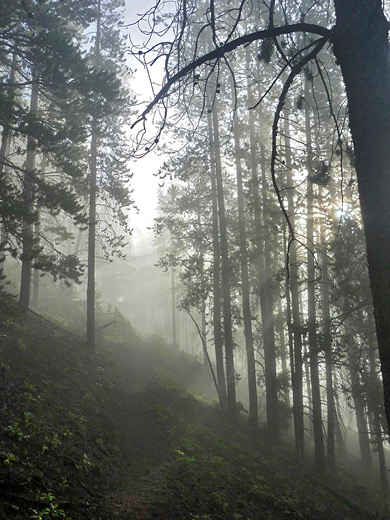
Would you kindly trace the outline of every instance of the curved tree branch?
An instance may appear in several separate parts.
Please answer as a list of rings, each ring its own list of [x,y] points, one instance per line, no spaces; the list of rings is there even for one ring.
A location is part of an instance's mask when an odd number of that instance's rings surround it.
[[[333,30],[329,30],[324,27],[313,24],[301,23],[296,24],[288,25],[254,32],[240,37],[230,41],[224,45],[211,51],[196,59],[181,69],[175,74],[167,79],[166,83],[156,95],[146,108],[142,114],[130,127],[133,128],[142,121],[144,121],[147,115],[159,102],[167,96],[172,85],[190,73],[198,67],[208,62],[219,59],[241,46],[250,44],[255,41],[278,36],[284,34],[289,34],[297,32],[305,32],[322,36],[323,45],[327,40],[331,40]],[[293,70],[297,69],[294,66]]]
[[[272,141],[271,164],[271,173],[272,181],[278,200],[280,206],[287,223],[292,240],[294,240],[294,232],[286,209],[284,206],[280,191],[277,183],[276,176],[275,167],[277,155],[277,145],[278,125],[283,107],[285,103],[286,97],[290,87],[294,79],[302,70],[307,63],[316,57],[327,41],[326,38],[321,38],[316,44],[313,50],[301,59],[292,69],[285,83],[279,98],[278,104],[275,113],[272,129]]]

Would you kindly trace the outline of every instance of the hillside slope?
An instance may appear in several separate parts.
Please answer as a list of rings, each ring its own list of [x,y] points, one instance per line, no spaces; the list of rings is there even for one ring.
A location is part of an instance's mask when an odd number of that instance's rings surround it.
[[[33,314],[24,319],[18,315],[2,314],[0,323],[1,419],[0,440],[0,519],[69,519],[78,520],[153,519],[254,520],[266,519],[367,520],[374,517],[339,494],[321,485],[296,467],[288,455],[267,445],[259,433],[251,434],[244,424],[234,427],[220,412],[215,404],[193,392],[200,383],[207,388],[207,378],[197,362],[160,346],[145,343],[135,337],[129,338],[128,345],[105,344],[94,357],[88,353],[82,339]]]

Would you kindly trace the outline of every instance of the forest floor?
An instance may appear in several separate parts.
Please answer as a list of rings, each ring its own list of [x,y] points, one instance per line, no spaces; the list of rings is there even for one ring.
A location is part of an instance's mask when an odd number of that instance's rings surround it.
[[[0,313],[0,390],[1,394],[0,429],[0,519],[136,520],[141,519],[255,520],[266,519],[366,520],[386,517],[384,509],[375,515],[375,502],[370,513],[364,508],[373,492],[369,485],[359,485],[354,491],[328,476],[320,476],[296,466],[287,448],[275,448],[264,439],[264,433],[250,431],[244,418],[235,426],[222,414],[214,402],[198,393],[201,386],[211,389],[199,362],[157,342],[147,343],[135,337],[130,338],[126,346],[107,341],[98,348],[96,355],[89,354],[83,339],[33,314],[23,318],[15,312]]]

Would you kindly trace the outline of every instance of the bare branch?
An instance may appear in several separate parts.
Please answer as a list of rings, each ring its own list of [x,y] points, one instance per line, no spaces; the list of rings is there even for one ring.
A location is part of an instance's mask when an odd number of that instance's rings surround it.
[[[291,237],[294,239],[294,232],[286,208],[285,208],[277,182],[276,177],[275,167],[277,155],[277,145],[278,125],[281,113],[284,106],[287,94],[294,79],[302,70],[307,63],[316,57],[327,41],[325,38],[321,38],[316,44],[313,50],[301,59],[292,69],[285,83],[281,93],[275,113],[272,129],[272,142],[271,165],[271,173],[272,181],[278,200],[280,206],[287,223]]]
[[[289,34],[297,32],[305,32],[322,36],[322,47],[327,40],[331,40],[332,32],[324,27],[313,24],[301,23],[257,31],[244,35],[228,42],[224,45],[211,51],[196,59],[184,67],[172,76],[167,78],[166,84],[160,90],[149,104],[142,114],[130,127],[133,128],[142,121],[144,121],[148,113],[163,99],[167,96],[172,85],[190,73],[198,67],[208,62],[220,59],[237,48],[262,39],[274,37],[284,34]],[[297,69],[294,66],[293,70]]]

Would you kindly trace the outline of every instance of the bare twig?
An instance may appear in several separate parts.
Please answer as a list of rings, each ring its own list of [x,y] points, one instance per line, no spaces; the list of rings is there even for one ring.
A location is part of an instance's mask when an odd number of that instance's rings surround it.
[[[131,126],[132,129],[138,124],[145,121],[146,117],[157,104],[166,98],[172,86],[201,65],[221,59],[222,57],[240,47],[262,39],[278,36],[284,34],[289,34],[297,32],[306,32],[321,36],[322,47],[326,41],[331,39],[331,31],[321,26],[313,24],[301,23],[300,23],[258,31],[244,35],[228,42],[221,46],[201,56],[182,68],[175,74],[167,79],[166,83],[160,90],[135,122]],[[312,59],[315,55],[314,51],[310,54]],[[298,67],[294,65],[293,70]]]

